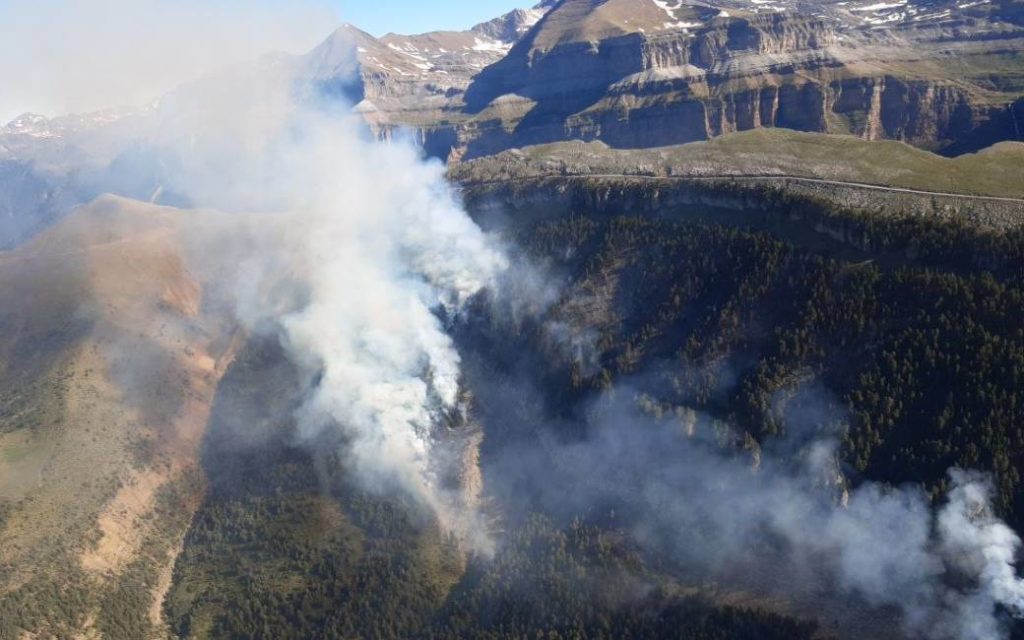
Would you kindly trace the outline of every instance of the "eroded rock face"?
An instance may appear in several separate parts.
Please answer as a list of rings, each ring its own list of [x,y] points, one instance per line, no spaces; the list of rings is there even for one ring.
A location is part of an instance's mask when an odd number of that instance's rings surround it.
[[[640,149],[707,140],[735,132],[772,128],[855,135],[868,140],[894,139],[951,155],[973,152],[1004,140],[1024,140],[1024,0],[718,0],[697,4],[681,0],[549,0],[531,9],[517,10],[466,31],[374,37],[348,24],[338,29],[320,45],[303,56],[271,56],[241,74],[295,73],[318,93],[344,98],[381,139],[410,131],[429,156],[452,161],[482,157],[525,146],[570,140],[599,141],[618,149]],[[168,184],[166,169],[148,147],[135,144],[164,112],[189,104],[190,92],[204,92],[224,79],[211,77],[144,107],[50,118],[25,114],[0,129],[0,250],[17,246],[63,217],[73,207],[106,192],[177,206],[189,206]]]
[[[375,49],[359,36],[360,109],[383,136],[401,126],[415,129],[431,155],[473,158],[520,146],[570,139],[601,140],[615,147],[638,148],[695,141],[731,132],[768,127],[857,135],[867,139],[899,139],[924,147],[961,152],[1020,135],[1013,104],[1024,91],[1024,11],[1019,0],[968,2],[913,0],[835,2],[716,0],[713,6],[645,0],[566,0],[507,16],[470,32],[379,39]]]
[[[444,125],[447,111],[458,105],[459,99],[477,73],[502,59],[519,39],[539,21],[555,1],[547,0],[531,9],[519,9],[464,31],[441,31],[415,35],[388,34],[378,39],[346,23],[313,50],[298,60],[299,71],[328,95],[340,95],[350,100],[370,124],[385,136],[396,126],[410,126],[419,130],[424,137],[433,128]]]

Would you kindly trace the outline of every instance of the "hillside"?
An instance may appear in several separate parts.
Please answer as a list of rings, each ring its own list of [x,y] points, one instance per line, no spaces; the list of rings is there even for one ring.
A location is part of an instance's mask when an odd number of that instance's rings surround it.
[[[612,149],[599,142],[588,143],[570,142],[524,148],[453,166],[450,174],[461,183],[547,176],[585,175],[639,175],[660,177],[791,176],[937,192],[1024,199],[1024,187],[1019,180],[1019,168],[1024,165],[1024,144],[1009,142],[955,158],[947,158],[895,141],[868,142],[851,136],[832,136],[779,129],[765,129],[726,135],[704,142],[639,150]]]
[[[0,638],[14,638],[26,631],[44,637],[65,637],[73,633],[104,637],[148,637],[161,623],[160,605],[181,540],[203,491],[196,464],[216,385],[233,352],[227,327],[203,312],[203,287],[185,265],[180,236],[185,213],[106,196],[79,210],[16,251],[0,254],[0,326],[0,541]]]
[[[780,201],[778,207],[737,212],[698,202],[678,204],[643,189],[588,188],[565,184],[525,184],[494,204],[494,192],[468,190],[477,215],[503,228],[525,250],[571,282],[553,313],[597,353],[568,359],[543,332],[528,329],[512,336],[483,327],[463,337],[470,379],[488,430],[482,458],[488,486],[505,500],[554,510],[568,518],[581,517],[566,486],[585,494],[596,483],[610,497],[599,503],[615,512],[614,524],[649,534],[658,518],[641,506],[650,500],[656,513],[671,512],[678,500],[682,516],[665,516],[670,557],[681,558],[683,576],[700,575],[707,561],[721,588],[747,588],[774,595],[797,611],[834,623],[840,637],[869,638],[876,624],[888,627],[881,637],[896,637],[896,625],[845,598],[823,598],[812,576],[771,564],[772,542],[729,545],[734,529],[757,525],[731,523],[703,542],[700,533],[716,516],[717,484],[704,478],[701,464],[665,498],[644,479],[673,477],[674,452],[671,435],[645,450],[648,425],[624,423],[625,433],[604,456],[591,461],[576,448],[559,449],[550,442],[601,441],[583,415],[596,411],[594,396],[603,392],[638,403],[668,433],[725,444],[755,469],[779,456],[808,454],[793,443],[840,433],[836,462],[842,479],[834,482],[852,492],[877,480],[892,486],[923,486],[935,506],[941,505],[950,467],[985,469],[995,476],[998,510],[1017,528],[1022,520],[1020,415],[1021,331],[1018,315],[1024,238],[1019,228],[1011,232],[979,231],[974,225],[894,215],[808,219],[800,200]],[[750,493],[729,494],[724,511],[748,520]],[[530,383],[522,381],[521,371],[533,371]],[[834,609],[838,603],[850,604],[853,612]]]
[[[709,204],[680,207],[645,192],[525,186],[494,206],[494,193],[471,186],[465,195],[481,225],[499,224],[506,242],[565,283],[544,316],[518,324],[485,293],[450,328],[462,357],[467,417],[482,425],[477,451],[495,556],[467,554],[414,500],[357,486],[347,473],[344,430],[298,439],[295,407],[316,381],[299,375],[275,332],[235,339],[231,324],[218,314],[216,273],[196,268],[194,230],[243,230],[212,212],[184,212],[105,196],[0,259],[5,299],[2,328],[3,395],[0,639],[40,636],[120,638],[544,637],[827,638],[903,638],[899,602],[846,591],[831,581],[832,559],[801,555],[757,528],[735,541],[715,527],[716,518],[759,501],[757,480],[803,460],[804,450],[785,446],[792,437],[836,435],[835,461],[820,488],[831,510],[873,484],[921,486],[936,508],[943,504],[950,466],[993,473],[995,511],[1016,527],[1024,521],[1020,437],[1022,237],[1020,231],[990,231],[957,221],[823,209],[821,203],[792,199],[741,214]],[[723,502],[699,499],[722,488],[702,476],[707,460],[692,460],[694,442],[708,447],[742,487]],[[612,420],[614,448],[606,451],[599,421],[606,392],[614,390],[629,421]],[[830,569],[808,575],[795,569],[812,558]]]
[[[689,638],[812,638],[817,625],[791,618],[785,606],[762,610],[758,596],[719,598],[713,588],[696,588],[642,554],[619,532],[584,524],[569,529],[543,512],[506,516],[502,548],[496,559],[468,557],[416,503],[354,487],[345,474],[344,443],[327,433],[313,447],[296,440],[293,409],[304,388],[273,335],[243,341],[218,309],[216,272],[198,268],[196,237],[207,238],[229,221],[213,212],[187,212],[106,196],[83,207],[24,246],[0,256],[0,287],[6,294],[0,310],[0,408],[0,638],[49,637],[64,638],[391,637],[517,637],[543,632],[554,638],[573,629],[593,637],[657,636],[683,629]],[[544,585],[528,602],[505,587]],[[604,575],[622,575],[624,588],[609,590]]]
[[[309,447],[296,442],[294,418],[287,409],[303,390],[276,340],[257,339],[246,345],[222,381],[204,448],[203,463],[210,489],[187,535],[164,608],[174,635],[183,638],[406,638],[517,638],[526,636],[611,638],[680,635],[687,638],[800,639],[819,637],[816,623],[792,619],[786,606],[763,608],[764,600],[752,595],[717,596],[714,587],[694,588],[640,553],[621,531],[579,522],[571,526],[540,511],[528,515],[497,504],[495,511],[505,511],[501,547],[494,558],[466,556],[416,504],[400,496],[383,496],[355,487],[346,476],[343,447],[328,434]]]
[[[1017,527],[1022,521],[1019,378],[1023,373],[1020,322],[1021,232],[995,233],[941,220],[842,217],[856,243],[843,242],[825,226],[752,212],[744,218],[710,206],[648,211],[642,192],[564,201],[534,197],[505,200],[497,219],[509,243],[569,280],[549,314],[594,344],[593,360],[583,361],[554,344],[542,325],[511,326],[483,299],[455,329],[474,417],[484,427],[479,459],[500,545],[496,558],[464,556],[408,501],[365,493],[347,481],[335,436],[326,435],[311,446],[295,442],[292,407],[303,386],[274,338],[248,342],[220,385],[204,447],[203,467],[211,487],[185,540],[164,611],[180,637],[523,637],[592,637],[869,638],[903,638],[893,611],[833,591],[822,576],[791,573],[785,552],[760,539],[721,565],[703,563],[716,547],[701,538],[702,526],[674,528],[664,544],[652,543],[647,478],[664,479],[691,440],[713,439],[726,455],[754,472],[803,428],[818,436],[841,424],[836,485],[846,496],[873,481],[920,484],[940,506],[950,465],[993,472],[996,510]],[[585,448],[598,437],[582,416],[594,413],[601,392],[623,387],[622,399],[652,418],[651,424],[623,425],[622,439],[609,458],[588,459]],[[673,488],[699,521],[706,507],[682,484]],[[480,222],[491,223],[492,204],[468,194]],[[662,435],[654,452],[643,427]],[[608,491],[595,505],[589,491]]]
[[[794,199],[778,208],[738,213],[711,204],[682,206],[664,202],[651,212],[642,190],[621,193],[609,189],[586,200],[511,197],[496,209],[488,193],[478,199],[471,187],[469,199],[480,218],[503,226],[519,245],[572,279],[554,313],[571,325],[595,331],[596,361],[589,367],[563,361],[529,331],[508,342],[485,329],[466,343],[475,350],[486,344],[479,376],[510,374],[525,360],[552,377],[542,392],[554,404],[579,402],[592,392],[628,380],[650,395],[656,412],[670,416],[680,408],[709,412],[732,426],[743,425],[762,446],[788,429],[778,412],[780,395],[821,384],[833,395],[839,418],[850,428],[843,437],[845,473],[852,483],[877,480],[942,484],[947,467],[984,468],[997,474],[1002,512],[1018,524],[1024,516],[1024,489],[1017,481],[1023,453],[1017,449],[1020,404],[1005,394],[1016,394],[1024,350],[1015,345],[1023,336],[1014,310],[1024,295],[1020,288],[1024,230],[993,231],[958,222],[837,212],[833,219],[803,219],[812,209]],[[512,429],[517,419],[497,412],[489,418]],[[845,220],[844,234],[829,227]],[[484,385],[492,395],[503,387]]]

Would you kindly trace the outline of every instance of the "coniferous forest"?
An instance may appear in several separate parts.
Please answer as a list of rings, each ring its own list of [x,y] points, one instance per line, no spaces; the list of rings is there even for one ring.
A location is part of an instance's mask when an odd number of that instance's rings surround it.
[[[1014,527],[1024,525],[1024,384],[1024,294],[1018,276],[1023,239],[1019,233],[980,233],[965,225],[830,213],[857,231],[857,248],[794,236],[785,225],[718,223],[711,216],[633,215],[628,210],[574,211],[527,217],[504,232],[531,259],[567,282],[551,313],[595,328],[596,360],[585,367],[550,345],[537,327],[497,323],[484,303],[458,326],[458,344],[470,366],[467,382],[503,379],[527,361],[542,379],[544,414],[565,416],[623,380],[639,386],[652,413],[692,410],[731,427],[731,448],[749,453],[787,435],[777,407],[780,395],[814,387],[828,401],[830,418],[841,423],[840,466],[850,488],[867,481],[920,486],[937,502],[948,488],[949,467],[987,470],[995,480],[995,507]],[[829,636],[829,627],[756,600],[734,603],[697,577],[636,545],[607,510],[554,515],[529,498],[492,506],[499,543],[495,559],[468,558],[411,503],[379,497],[347,483],[344,462],[293,443],[286,392],[269,405],[267,388],[298,390],[298,382],[273,340],[250,343],[220,389],[223,406],[251,408],[216,414],[204,450],[211,487],[186,539],[165,607],[176,633],[184,637],[265,638],[295,637],[792,638]],[[487,478],[489,461],[538,437],[537,412],[527,408],[488,415],[487,390],[481,390],[478,406],[485,429],[481,465]],[[337,443],[324,442],[313,450],[338,451]],[[598,297],[598,307],[578,303]]]

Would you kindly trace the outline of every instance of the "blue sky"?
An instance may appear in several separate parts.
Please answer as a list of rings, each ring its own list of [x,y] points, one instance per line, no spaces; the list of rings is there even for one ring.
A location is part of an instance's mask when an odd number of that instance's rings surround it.
[[[338,3],[343,20],[375,35],[382,35],[388,32],[405,33],[417,33],[434,30],[449,29],[461,30],[519,7],[527,8],[540,0],[432,0],[342,0]]]

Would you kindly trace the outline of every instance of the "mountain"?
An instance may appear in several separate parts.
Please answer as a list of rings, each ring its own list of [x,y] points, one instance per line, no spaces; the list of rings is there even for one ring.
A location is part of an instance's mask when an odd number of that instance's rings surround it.
[[[1012,140],[1021,93],[1022,5],[1008,0],[839,0],[559,0],[460,31],[374,38],[349,24],[304,56],[276,56],[199,80],[142,109],[57,118],[24,115],[0,130],[0,640],[305,640],[309,638],[808,640],[998,640],[1023,636],[1024,588],[1016,568],[1024,510],[1024,144]],[[411,127],[429,155],[449,158],[450,191],[437,162],[421,163],[418,150],[375,145],[365,128],[320,127],[336,102],[292,122],[259,89],[277,71],[302,98],[343,97],[382,139]]]
[[[786,5],[723,3],[710,12],[705,6],[681,4],[659,13],[645,0],[614,0],[604,3],[567,0],[500,62],[479,75],[466,94],[467,108],[480,130],[466,142],[468,156],[483,155],[503,147],[573,138],[601,140],[615,147],[643,147],[700,140],[732,131],[775,126],[807,131],[850,133],[870,139],[894,138],[929,147],[950,147],[965,139],[982,146],[996,139],[1015,139],[1013,121],[1022,104],[1011,106],[1020,95],[1022,29],[1010,10],[982,5],[960,9],[955,4],[815,3]]]
[[[0,254],[0,325],[0,566],[0,638],[23,637],[20,628],[49,638],[81,634],[143,638],[115,618],[119,609],[132,608],[131,624],[160,624],[162,597],[169,585],[175,554],[203,491],[198,469],[200,447],[218,383],[234,353],[230,327],[203,305],[203,282],[186,266],[187,252],[183,247],[187,216],[182,212],[109,196],[84,206],[15,251]]]
[[[383,133],[401,125],[417,130],[431,154],[475,157],[521,146],[569,139],[600,140],[614,147],[638,148],[701,140],[732,131],[771,127],[855,135],[868,139],[895,139],[953,154],[978,149],[1000,140],[1021,139],[1024,83],[1024,10],[1019,0],[956,2],[949,0],[833,2],[763,1],[661,2],[653,0],[568,0],[539,8],[518,23],[525,27],[544,9],[548,11],[510,47],[518,28],[498,40],[481,39],[481,31],[374,40],[363,34],[354,37],[359,54],[361,108]]]
[[[539,21],[555,1],[547,0],[534,8],[516,10],[465,31],[441,31],[415,35],[389,34],[377,39],[351,25],[344,25],[298,62],[302,73],[328,94],[340,94],[350,99],[369,122],[385,131],[390,129],[394,115],[400,113],[401,124],[427,127],[441,119],[453,98],[461,94],[479,71],[500,60],[525,33]]]
[[[50,118],[35,114],[23,114],[0,129],[0,251],[17,247],[60,220],[75,206],[88,202],[105,192],[116,192],[135,197],[149,197],[155,187],[150,176],[144,175],[152,168],[139,161],[137,151],[146,120],[154,111],[155,104],[142,108],[111,109],[93,113],[62,116]]]
[[[513,250],[565,278],[547,314],[593,346],[585,363],[539,325],[515,325],[493,300],[476,299],[451,329],[463,361],[468,413],[485,428],[476,450],[498,545],[494,557],[467,555],[414,501],[352,484],[341,433],[299,438],[295,412],[307,385],[275,333],[241,334],[219,308],[224,295],[206,264],[233,272],[240,264],[190,240],[196,229],[242,231],[214,211],[182,211],[109,196],[88,204],[15,250],[0,256],[0,534],[0,637],[205,638],[573,638],[906,639],[898,612],[859,592],[836,591],[826,572],[788,561],[791,542],[749,531],[737,540],[705,516],[756,511],[757,491],[719,502],[721,485],[771,478],[771,465],[805,460],[788,438],[827,433],[834,418],[847,427],[835,448],[830,480],[809,476],[840,504],[874,482],[925,487],[939,507],[950,465],[993,473],[993,508],[1016,527],[1024,521],[1020,439],[1024,234],[955,219],[837,208],[812,197],[742,196],[725,186],[682,202],[668,188],[626,183],[595,184],[550,177],[504,185],[466,184],[465,197],[477,221],[500,229]],[[601,412],[609,389],[640,413],[609,443],[584,418]],[[713,470],[686,456],[693,445],[715,447],[729,475],[700,478]],[[838,570],[828,545],[809,556]],[[587,157],[577,150],[554,149],[551,157]]]
[[[380,138],[411,130],[429,156],[456,161],[481,157],[520,147],[571,140],[600,141],[610,148],[640,149],[705,140],[732,133],[769,128],[897,140],[949,156],[976,151],[1000,141],[1024,139],[1024,1],[907,0],[878,1],[724,0],[685,2],[643,0],[548,0],[533,8],[514,11],[465,31],[374,37],[347,24],[303,56],[277,56],[259,62],[245,74],[288,68],[320,94],[344,97]],[[72,205],[88,201],[107,190],[143,200],[157,195],[181,206],[162,186],[161,166],[133,141],[160,110],[158,103],[145,108],[48,119],[26,114],[0,130],[0,248],[17,245],[60,217]]]

